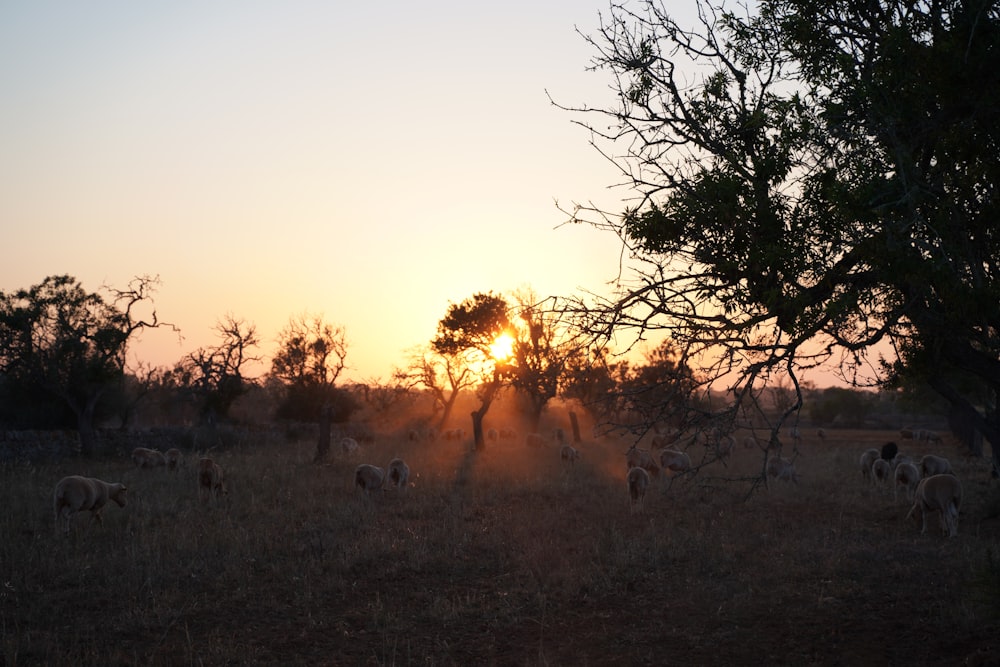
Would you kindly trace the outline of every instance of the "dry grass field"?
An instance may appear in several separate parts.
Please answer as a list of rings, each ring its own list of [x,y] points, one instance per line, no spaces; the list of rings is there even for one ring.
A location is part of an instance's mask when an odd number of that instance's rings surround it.
[[[956,449],[898,441],[904,454],[942,453],[952,460],[966,490],[957,539],[948,539],[904,520],[909,504],[863,484],[856,460],[865,448],[896,438],[889,432],[829,431],[825,442],[807,437],[795,461],[801,484],[774,483],[748,496],[749,483],[726,480],[754,475],[762,466],[761,454],[738,446],[730,463],[705,465],[692,479],[654,480],[642,514],[630,515],[624,482],[624,442],[581,442],[582,460],[571,468],[559,461],[557,449],[504,444],[470,455],[468,443],[422,444],[387,436],[364,445],[353,458],[312,465],[313,444],[263,436],[213,454],[229,478],[230,493],[221,503],[204,506],[197,496],[195,454],[181,472],[135,469],[127,458],[0,468],[0,663],[7,665],[902,665],[987,665],[1000,663],[1000,491],[981,461],[963,460]],[[68,473],[126,482],[131,496],[127,508],[107,507],[101,527],[78,515],[68,536],[55,535],[51,495],[55,482]],[[404,456],[411,468],[411,488],[367,498],[352,487],[352,471],[359,462],[385,466],[393,456]]]

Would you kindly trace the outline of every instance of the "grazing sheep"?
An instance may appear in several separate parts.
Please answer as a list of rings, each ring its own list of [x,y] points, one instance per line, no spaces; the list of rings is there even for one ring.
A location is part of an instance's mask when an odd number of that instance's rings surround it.
[[[415,429],[411,429],[408,433],[408,439],[412,442],[416,442],[420,440],[420,436],[419,432]]]
[[[407,485],[410,471],[408,466],[402,459],[397,457],[391,460],[388,465],[388,478],[392,486],[397,489],[405,489]]]
[[[580,457],[579,451],[570,445],[564,444],[560,449],[560,459],[569,463],[575,463]]]
[[[881,449],[880,455],[882,459],[891,462],[896,456],[898,452],[898,447],[895,442],[889,441]]]
[[[181,451],[176,448],[170,448],[165,454],[167,469],[171,471],[176,471],[183,461]]]
[[[627,471],[630,471],[633,467],[638,467],[642,468],[652,475],[658,475],[659,469],[648,450],[637,448],[634,443],[626,452]]]
[[[922,526],[921,534],[925,534],[927,526],[927,514],[940,511],[940,520],[943,531],[950,537],[958,536],[958,519],[962,498],[962,487],[958,478],[950,474],[937,474],[922,479],[917,486],[913,505],[906,518],[909,519],[916,511],[920,511]]]
[[[914,462],[911,456],[898,454],[891,462],[894,470],[900,465],[904,463],[914,463]]]
[[[630,504],[630,513],[638,512],[643,514],[644,508],[644,497],[651,480],[649,473],[644,468],[636,466],[629,469],[627,476],[627,487],[629,492]]]
[[[769,459],[766,468],[766,473],[768,477],[772,477],[777,480],[788,481],[798,484],[798,480],[797,475],[793,461],[789,459],[775,456]]]
[[[952,474],[952,470],[949,459],[933,455],[926,455],[921,458],[919,465],[922,477],[929,477],[934,475],[947,474]]]
[[[880,451],[871,447],[863,453],[860,458],[860,464],[862,476],[866,481],[873,482],[872,473],[872,465],[880,456]]]
[[[911,428],[904,428],[900,430],[900,435],[901,439],[914,439],[914,430]]]
[[[163,453],[153,449],[138,447],[133,450],[131,454],[131,459],[136,466],[141,469],[146,468],[165,467],[167,464],[167,460]]]
[[[501,440],[517,440],[517,430],[510,428],[501,428],[499,431],[499,436]]]
[[[664,449],[660,455],[660,463],[666,473],[671,479],[676,476],[681,475],[691,470],[692,466],[691,460],[689,456],[686,452],[669,449]]]
[[[896,467],[894,473],[894,501],[898,499],[898,489],[902,486],[906,491],[907,499],[912,502],[916,488],[921,478],[920,472],[916,465],[911,462],[901,462]]]
[[[199,463],[199,497],[203,503],[207,503],[211,498],[214,495],[217,500],[223,495],[228,493],[225,482],[223,469],[212,459],[207,457],[201,457]]]
[[[879,458],[873,462],[871,471],[873,483],[880,487],[884,488],[888,482],[892,474],[891,466],[887,460]]]
[[[351,455],[359,449],[359,443],[354,438],[348,437],[344,437],[341,441],[341,448],[343,452],[347,455]]]
[[[385,480],[385,471],[380,467],[368,464],[361,464],[356,468],[355,475],[355,484],[363,491],[367,492],[369,495],[382,488]]]
[[[61,521],[64,533],[69,533],[71,517],[75,512],[90,511],[93,520],[103,525],[101,513],[108,500],[112,500],[120,507],[126,507],[126,486],[121,483],[109,483],[96,478],[77,476],[67,476],[60,480],[55,487],[53,498],[56,532]]]
[[[486,433],[486,439],[491,442],[495,442],[499,440],[499,432],[493,428],[489,428]]]

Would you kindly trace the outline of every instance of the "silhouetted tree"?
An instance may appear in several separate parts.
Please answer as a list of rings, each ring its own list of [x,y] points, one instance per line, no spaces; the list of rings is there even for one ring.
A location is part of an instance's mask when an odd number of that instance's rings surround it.
[[[198,349],[188,354],[175,366],[172,375],[179,389],[189,392],[198,406],[199,417],[202,422],[212,424],[218,419],[227,419],[233,403],[249,389],[248,379],[244,375],[247,364],[258,363],[262,359],[251,351],[260,344],[255,325],[228,315],[214,327],[220,342],[216,345]]]
[[[321,316],[302,315],[290,319],[288,324],[278,335],[278,350],[272,360],[271,376],[285,384],[286,394],[278,409],[278,417],[314,421],[321,425],[315,461],[323,460],[330,449],[330,422],[346,421],[357,405],[347,391],[338,391],[334,384],[345,368],[347,351],[346,334],[344,328],[324,322]]]
[[[493,359],[491,348],[501,333],[509,333],[510,327],[507,302],[501,297],[491,294],[478,293],[459,304],[451,304],[438,326],[437,334],[432,343],[433,349],[443,355],[463,355],[470,367],[479,367],[481,371],[478,393],[480,407],[472,413],[475,448],[482,449],[485,444],[482,423],[484,417],[510,372],[510,367],[506,361]]]
[[[839,364],[843,376],[861,386],[908,376],[927,382],[950,403],[957,420],[975,425],[995,447],[1000,441],[1000,421],[995,403],[1000,381],[1000,198],[1000,12],[995,2],[904,0],[862,3],[839,0],[765,0],[741,8],[742,14],[698,1],[700,26],[679,25],[656,0],[636,5],[614,5],[591,42],[596,51],[594,69],[608,71],[618,100],[607,108],[576,108],[597,144],[621,169],[635,190],[634,202],[622,215],[580,206],[573,217],[616,233],[634,260],[635,273],[612,298],[580,305],[594,334],[666,331],[690,359],[703,359],[705,375],[732,387],[736,403],[779,368],[799,392],[798,373],[828,360]],[[878,344],[891,355],[879,374],[871,349]],[[968,392],[969,379],[988,390]]]
[[[121,385],[124,379],[128,347],[135,334],[144,329],[170,325],[160,323],[151,299],[159,280],[147,276],[134,278],[124,290],[104,287],[105,294],[86,292],[74,277],[63,275],[49,277],[37,286],[8,293],[0,292],[0,371],[7,380],[57,398],[70,408],[76,417],[82,455],[92,455],[95,448],[95,416],[99,403],[106,392]]]

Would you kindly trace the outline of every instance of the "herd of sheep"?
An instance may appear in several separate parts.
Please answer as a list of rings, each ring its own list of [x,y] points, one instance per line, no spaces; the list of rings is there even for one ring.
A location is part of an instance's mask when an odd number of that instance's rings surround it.
[[[912,505],[906,516],[906,520],[919,515],[921,522],[921,535],[926,533],[928,516],[937,513],[943,533],[951,537],[958,535],[958,518],[962,500],[962,484],[953,471],[949,460],[938,455],[926,454],[917,461],[908,456],[899,454],[897,444],[889,442],[880,449],[870,448],[862,453],[859,460],[861,473],[864,480],[881,489],[892,486],[894,500],[898,500],[898,493],[901,488]]]
[[[860,468],[864,480],[881,489],[892,487],[894,500],[898,500],[899,491],[903,490],[912,505],[906,519],[919,515],[922,525],[921,534],[927,533],[927,516],[939,512],[942,529],[950,537],[958,534],[958,517],[962,499],[962,486],[946,458],[929,454],[916,461],[899,453],[895,443],[888,443],[881,449],[869,448],[860,456]],[[638,448],[634,443],[626,452],[626,485],[631,513],[642,513],[645,495],[654,478],[662,472],[669,481],[694,471],[690,455],[685,451],[667,447],[674,442],[659,434],[653,438],[653,446],[660,449],[657,462],[650,450]],[[89,511],[93,520],[100,523],[102,510],[110,500],[123,508],[126,504],[126,486],[121,483],[109,483],[99,479],[79,476],[67,476],[57,483],[53,498],[56,528],[68,533],[72,516],[79,512]],[[353,485],[368,495],[387,488],[403,491],[409,485],[410,469],[406,462],[397,457],[392,459],[386,468],[367,463],[356,466]],[[198,464],[198,493],[203,504],[227,494],[223,469],[211,458],[201,457]],[[164,468],[174,472],[182,465],[183,457],[177,448],[166,452],[140,447],[132,450],[131,459],[138,468]],[[767,457],[766,477],[798,484],[798,478],[793,460],[775,455]],[[580,451],[566,442],[563,430],[557,429],[553,436],[562,462],[573,465],[580,459]],[[716,459],[724,461],[733,451],[735,440],[731,436],[715,439],[714,452]],[[528,447],[539,447],[548,443],[550,439],[536,433],[528,433],[523,440]],[[491,440],[509,439],[517,436],[512,429],[490,430],[486,436]],[[344,455],[351,455],[359,450],[359,442],[346,436],[340,443]],[[464,436],[459,428],[442,432],[441,437],[448,440]],[[759,444],[754,440],[751,444],[743,443],[747,447]]]

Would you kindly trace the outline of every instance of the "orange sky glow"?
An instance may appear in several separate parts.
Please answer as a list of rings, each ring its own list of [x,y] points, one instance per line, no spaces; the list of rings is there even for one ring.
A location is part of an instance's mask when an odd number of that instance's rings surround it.
[[[216,343],[214,325],[228,315],[256,324],[264,357],[272,355],[278,333],[293,316],[309,313],[346,328],[348,343],[346,380],[386,380],[414,348],[429,343],[448,306],[481,291],[505,294],[528,286],[542,298],[583,292],[606,293],[619,271],[620,247],[616,237],[585,226],[563,225],[573,201],[620,211],[629,191],[617,189],[621,174],[588,144],[589,135],[546,96],[569,105],[608,106],[611,102],[608,75],[586,71],[594,54],[574,28],[593,35],[609,5],[601,0],[491,3],[327,3],[60,3],[41,1],[0,5],[0,210],[6,249],[0,268],[0,290],[32,287],[51,275],[72,274],[91,292],[105,284],[124,288],[135,275],[159,276],[162,283],[154,298],[159,318],[180,327],[182,339],[167,329],[144,333],[133,353],[146,364],[170,366],[194,349]]]

